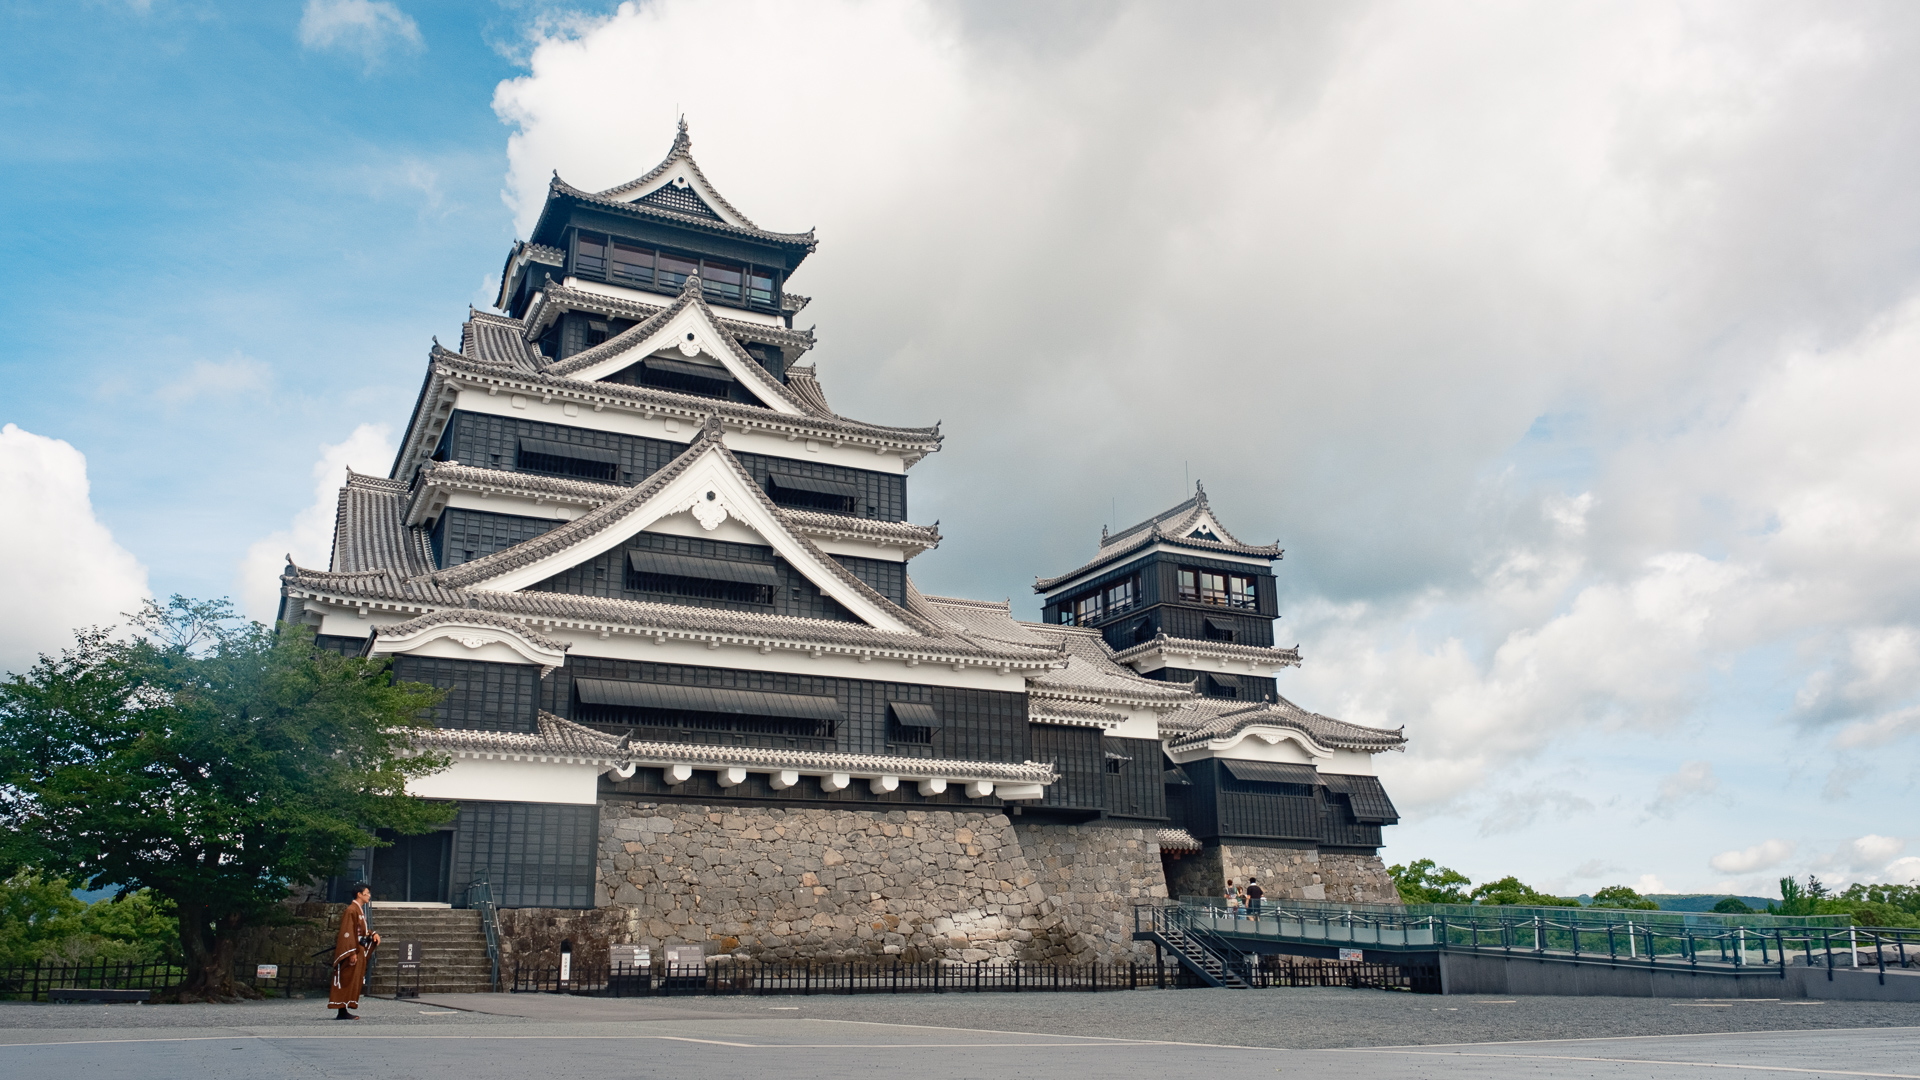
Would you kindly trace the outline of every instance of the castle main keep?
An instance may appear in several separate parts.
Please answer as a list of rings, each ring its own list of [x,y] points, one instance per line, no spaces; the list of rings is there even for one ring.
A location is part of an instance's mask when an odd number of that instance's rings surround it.
[[[806,356],[816,337],[793,322],[808,300],[787,288],[817,240],[761,228],[720,195],[694,162],[684,123],[665,161],[633,182],[591,193],[554,178],[533,234],[507,255],[495,312],[470,311],[456,351],[435,344],[391,473],[346,478],[328,568],[286,567],[281,619],[314,628],[321,647],[392,660],[394,676],[447,690],[423,747],[452,757],[451,768],[415,783],[414,793],[459,803],[449,828],[358,853],[342,877],[368,877],[379,901],[460,904],[471,881],[490,883],[509,938],[532,950],[557,926],[581,941],[703,947],[755,958],[1120,959],[1133,955],[1131,906],[1171,895],[1218,895],[1226,880],[1258,876],[1272,897],[1396,901],[1377,851],[1397,812],[1374,774],[1374,755],[1403,747],[1401,733],[1338,722],[1281,698],[1273,674],[1301,658],[1274,643],[1276,547],[1238,541],[1197,486],[1192,499],[1100,541],[1086,564],[1036,582],[1043,620],[1016,621],[1007,604],[922,595],[908,569],[941,535],[909,518],[908,472],[943,440],[937,427],[884,426],[837,415]]]

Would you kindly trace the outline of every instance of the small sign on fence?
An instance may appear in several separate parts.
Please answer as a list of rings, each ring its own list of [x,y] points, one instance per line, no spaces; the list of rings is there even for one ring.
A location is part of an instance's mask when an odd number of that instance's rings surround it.
[[[277,964],[258,964],[256,970],[256,978],[262,980],[273,980],[278,978],[279,969]]]
[[[676,967],[704,965],[704,944],[689,944],[666,949],[666,961],[669,967]]]
[[[626,944],[610,946],[610,963],[617,966],[623,965],[630,968],[649,968],[651,964],[650,946]]]
[[[1345,962],[1362,962],[1364,958],[1363,950],[1359,949],[1342,947],[1338,951],[1338,960]]]

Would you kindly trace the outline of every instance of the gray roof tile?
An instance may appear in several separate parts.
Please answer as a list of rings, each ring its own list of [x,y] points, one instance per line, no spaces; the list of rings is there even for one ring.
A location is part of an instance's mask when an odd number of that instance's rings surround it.
[[[1403,749],[1406,742],[1402,729],[1386,730],[1349,723],[1307,711],[1283,698],[1275,702],[1254,702],[1201,698],[1160,720],[1163,737],[1167,737],[1170,752],[1199,747],[1211,740],[1230,737],[1250,727],[1263,725],[1295,728],[1328,748],[1376,752]]]

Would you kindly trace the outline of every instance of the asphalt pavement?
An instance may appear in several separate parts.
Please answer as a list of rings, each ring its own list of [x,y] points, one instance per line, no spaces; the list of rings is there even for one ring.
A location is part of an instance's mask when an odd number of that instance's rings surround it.
[[[636,1073],[806,1080],[883,1069],[930,1077],[1028,1076],[1173,1077],[1205,1070],[1341,1078],[1698,1077],[1920,1077],[1920,1006],[1879,1003],[1718,1002],[1592,998],[1445,998],[1338,989],[731,998],[600,999],[534,995],[443,995],[411,1001],[368,1000],[357,1023],[331,1021],[320,1000],[271,1001],[228,1005],[0,1005],[0,1076],[219,1080],[262,1076],[574,1080]]]

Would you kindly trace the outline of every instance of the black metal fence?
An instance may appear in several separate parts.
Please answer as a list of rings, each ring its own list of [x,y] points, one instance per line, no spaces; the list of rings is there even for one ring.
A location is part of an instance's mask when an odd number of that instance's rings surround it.
[[[706,995],[710,996],[919,993],[1104,991],[1195,986],[1200,984],[1177,965],[1144,963],[1071,965],[1034,962],[923,963],[876,963],[774,964],[733,962],[712,964],[641,967],[626,965],[572,964],[564,981],[559,966],[515,966],[511,986],[514,991],[610,996]]]
[[[185,968],[165,964],[100,964],[44,964],[0,967],[0,999],[36,1001],[46,1000],[49,991],[57,989],[96,989],[165,991],[180,984],[186,976]]]
[[[1252,987],[1330,987],[1396,990],[1438,995],[1442,990],[1438,965],[1340,961],[1331,961],[1269,953],[1247,968],[1245,979]]]

